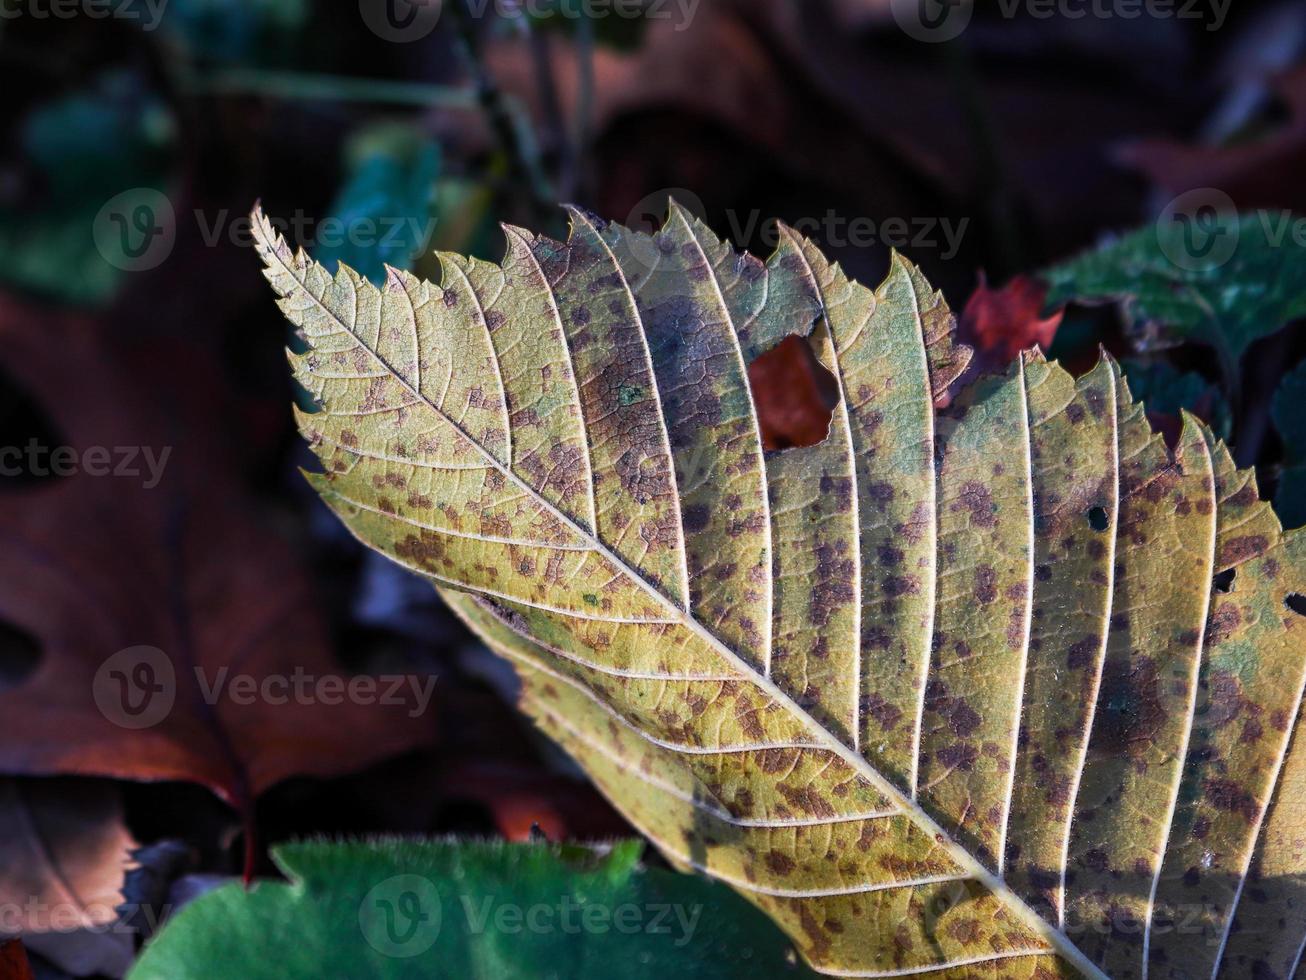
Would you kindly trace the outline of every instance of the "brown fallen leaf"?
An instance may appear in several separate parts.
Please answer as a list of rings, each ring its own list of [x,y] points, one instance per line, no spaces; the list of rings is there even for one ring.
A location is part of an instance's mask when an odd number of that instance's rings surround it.
[[[107,781],[65,779],[0,779],[0,906],[9,911],[0,927],[20,934],[28,947],[73,976],[105,975],[122,976],[135,952],[131,930],[118,924],[121,890],[134,842],[123,823],[121,799],[117,787]],[[0,979],[9,976],[0,965]]]
[[[523,841],[531,839],[532,828],[536,827],[550,840],[606,840],[630,833],[630,827],[590,783],[529,765],[496,759],[485,761],[479,759],[453,764],[442,769],[439,780],[443,795],[449,801],[471,801],[487,807],[494,819],[496,829],[506,840]]]
[[[833,378],[818,363],[808,343],[800,337],[792,335],[748,365],[749,380],[759,420],[764,448],[771,450],[813,445],[825,439],[829,429],[831,413],[838,399]]]
[[[1203,146],[1165,139],[1145,140],[1130,144],[1117,151],[1119,161],[1141,172],[1166,193],[1176,195],[1200,188],[1214,188],[1228,195],[1241,210],[1268,207],[1301,211],[1306,208],[1306,196],[1299,176],[1306,165],[1306,67],[1299,67],[1278,77],[1274,86],[1286,108],[1286,120],[1280,128],[1262,139],[1225,146]]]
[[[0,339],[5,367],[51,416],[80,472],[6,493],[0,524],[0,618],[38,641],[43,654],[31,673],[9,689],[0,688],[0,773],[15,775],[78,773],[145,781],[178,780],[203,784],[249,817],[254,797],[289,776],[328,777],[348,773],[433,740],[434,722],[409,684],[396,692],[396,704],[380,700],[385,688],[349,687],[332,654],[312,586],[287,542],[264,522],[231,474],[226,447],[208,434],[226,431],[214,413],[201,366],[156,340],[145,350],[111,351],[85,322],[9,305],[0,307]],[[86,470],[106,465],[112,473],[97,477]]]

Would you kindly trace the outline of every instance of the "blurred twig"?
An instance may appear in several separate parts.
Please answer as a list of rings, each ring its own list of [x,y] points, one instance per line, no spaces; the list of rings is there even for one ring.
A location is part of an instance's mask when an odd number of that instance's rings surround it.
[[[554,159],[560,200],[569,201],[573,198],[576,186],[575,169],[576,163],[565,127],[557,85],[553,70],[552,47],[548,33],[534,29],[530,16],[517,6],[513,18],[519,37],[530,50],[534,79],[542,114],[543,126],[539,140],[545,157]]]
[[[588,165],[594,101],[595,79],[595,28],[593,19],[586,13],[578,19],[576,35],[576,50],[578,77],[578,88],[573,131],[573,156],[576,166],[577,191],[586,197],[589,197],[591,173]]]
[[[483,92],[468,88],[284,71],[249,69],[233,69],[207,73],[190,78],[179,86],[188,94],[219,95],[250,95],[286,99],[312,99],[435,108],[478,112],[487,110]],[[511,175],[518,178],[525,174],[526,185],[533,189],[533,201],[552,206],[553,196],[540,164],[540,151],[525,108],[513,97],[500,93],[495,100],[494,129],[502,142],[505,129],[510,136],[505,147],[516,164]]]
[[[464,0],[455,0],[447,6],[453,12],[458,32],[460,52],[474,84],[478,100],[510,162],[514,178],[529,190],[532,203],[545,221],[551,220],[556,197],[542,165],[538,145],[532,133],[528,140],[524,135],[531,127],[524,114],[514,120],[508,98],[494,81],[485,65],[478,35]]]
[[[1003,149],[1003,140],[983,95],[982,85],[969,53],[959,40],[940,45],[975,149],[979,182],[977,193],[990,225],[994,253],[988,263],[989,271],[1000,269],[1003,278],[1027,267],[1027,254],[1017,213],[1017,192],[1010,179]]]
[[[426,107],[474,110],[481,107],[476,93],[469,89],[421,83],[398,82],[331,75],[255,69],[230,69],[198,74],[186,83],[187,93],[211,95],[245,94],[290,99],[321,99],[350,102],[385,103]],[[514,108],[517,113],[523,114],[519,106]]]

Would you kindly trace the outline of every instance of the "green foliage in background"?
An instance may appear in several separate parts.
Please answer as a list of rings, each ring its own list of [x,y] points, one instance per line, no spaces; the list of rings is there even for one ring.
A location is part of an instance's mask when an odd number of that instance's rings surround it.
[[[464,980],[610,980],[615,977],[649,980],[812,976],[793,961],[785,939],[762,914],[721,884],[640,865],[643,842],[627,841],[596,849],[574,845],[392,840],[361,843],[296,843],[273,852],[289,883],[229,884],[189,905],[145,951],[128,980],[286,980],[290,978],[345,977],[354,980],[449,977]]]

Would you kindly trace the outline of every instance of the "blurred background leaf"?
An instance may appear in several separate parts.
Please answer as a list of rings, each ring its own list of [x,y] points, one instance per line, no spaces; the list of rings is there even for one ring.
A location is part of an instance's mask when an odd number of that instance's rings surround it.
[[[1283,445],[1284,460],[1274,504],[1286,527],[1299,527],[1306,524],[1306,361],[1285,377],[1274,396],[1273,407],[1273,418]]]
[[[385,123],[368,127],[352,136],[345,150],[346,180],[329,209],[320,233],[325,237],[329,221],[339,228],[330,242],[320,241],[314,256],[330,268],[341,261],[378,285],[384,283],[386,264],[409,272],[416,257],[425,251],[439,218],[436,208],[440,162],[439,145],[409,124]]]
[[[139,73],[126,69],[110,69],[88,80],[86,87],[31,108],[19,124],[17,153],[0,182],[0,280],[23,289],[76,304],[98,306],[112,299],[125,273],[107,261],[97,248],[91,229],[104,203],[122,191],[141,186],[164,192],[170,186],[169,163],[175,149],[177,126],[170,109]]]

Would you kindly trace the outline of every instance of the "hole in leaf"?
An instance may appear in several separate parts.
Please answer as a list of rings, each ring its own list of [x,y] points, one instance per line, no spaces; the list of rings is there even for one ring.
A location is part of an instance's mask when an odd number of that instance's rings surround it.
[[[1095,531],[1100,532],[1106,531],[1109,526],[1109,521],[1107,513],[1103,507],[1095,506],[1087,514],[1089,526]]]
[[[42,646],[34,636],[13,624],[0,619],[0,691],[5,691],[19,686],[31,675],[41,660]]]
[[[285,343],[286,347],[293,353],[299,355],[305,354],[311,349],[307,339],[301,331],[297,329],[292,329],[286,333]]]
[[[1213,579],[1213,585],[1215,593],[1226,594],[1230,592],[1236,575],[1237,569],[1228,569],[1215,575]]]
[[[55,448],[66,445],[66,439],[35,397],[6,371],[0,368],[0,490],[30,489],[44,483],[53,483],[56,478],[49,465],[49,455]]]
[[[1299,593],[1291,593],[1285,597],[1285,605],[1292,611],[1299,615],[1306,616],[1306,596]]]
[[[755,359],[748,367],[749,377],[765,449],[774,450],[815,445],[823,441],[828,435],[831,416],[838,400],[838,387],[833,375],[820,364],[806,338],[791,335],[771,350]]]

